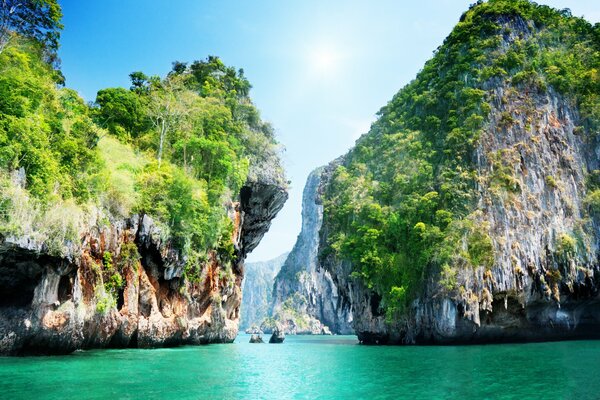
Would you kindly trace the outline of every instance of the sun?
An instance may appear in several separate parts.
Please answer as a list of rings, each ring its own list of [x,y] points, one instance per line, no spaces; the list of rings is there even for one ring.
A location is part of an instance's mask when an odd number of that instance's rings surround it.
[[[332,48],[325,46],[319,46],[311,49],[309,57],[310,66],[313,72],[318,75],[331,75],[338,69],[340,57],[338,52]]]

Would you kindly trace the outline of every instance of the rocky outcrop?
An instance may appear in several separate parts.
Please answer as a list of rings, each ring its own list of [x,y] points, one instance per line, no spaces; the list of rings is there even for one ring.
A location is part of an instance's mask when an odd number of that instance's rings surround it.
[[[268,314],[272,298],[273,283],[276,276],[288,255],[288,252],[274,259],[262,262],[249,262],[245,264],[244,278],[242,287],[243,299],[241,308],[240,329],[249,330],[253,333],[258,333],[251,329],[254,325],[258,331],[258,326]]]
[[[269,340],[269,343],[283,343],[285,339],[285,334],[282,328],[278,327],[276,327],[273,331],[273,332]]]
[[[282,207],[288,197],[288,193],[284,188],[284,184],[279,183],[249,182],[241,189],[240,196],[240,206],[243,213],[241,222],[242,226],[237,239],[240,258],[244,258],[250,252],[257,247],[264,235],[270,227],[271,222]]]
[[[245,329],[245,333],[248,334],[261,334],[261,336],[264,332],[256,325],[253,325],[249,328]]]
[[[296,334],[319,334],[327,327],[333,332],[339,334],[349,334],[354,333],[351,326],[352,314],[349,303],[346,298],[338,295],[338,289],[331,277],[330,272],[319,267],[317,260],[319,233],[321,227],[323,214],[323,206],[316,203],[318,190],[322,168],[318,168],[309,175],[303,192],[302,215],[302,228],[293,249],[287,258],[276,278],[273,288],[272,316],[282,325],[287,333]]]
[[[259,334],[252,334],[250,339],[249,343],[264,343],[264,342],[261,335]]]
[[[599,169],[600,146],[597,140],[587,142],[576,134],[579,116],[568,100],[551,89],[543,94],[531,88],[531,92],[516,91],[498,83],[489,87],[492,109],[488,126],[475,154],[478,172],[485,182],[489,182],[498,166],[496,156],[502,154],[502,163],[510,168],[520,190],[507,196],[498,195],[493,185],[483,183],[478,187],[480,216],[477,222],[489,228],[494,250],[494,263],[491,269],[461,270],[456,278],[458,291],[445,298],[434,298],[441,288],[431,280],[424,296],[414,306],[416,326],[397,340],[442,342],[453,341],[476,342],[514,340],[537,340],[597,337],[600,324],[600,299],[598,295],[598,240],[600,236],[596,223],[588,218],[584,205],[587,172]],[[514,116],[510,126],[503,125],[500,121],[506,114]],[[532,104],[531,114],[521,112],[527,104]],[[566,249],[572,240],[580,241],[574,249]]]
[[[116,347],[155,347],[226,342],[232,342],[237,334],[242,291],[243,259],[259,242],[287,198],[287,191],[280,185],[250,182],[242,190],[239,203],[229,204],[229,213],[235,227],[233,239],[236,255],[233,261],[221,260],[216,251],[209,251],[196,279],[183,278],[186,262],[148,215],[137,215],[122,221],[108,221],[99,211],[81,227],[81,243],[69,242],[64,257],[50,256],[45,244],[37,241],[35,236],[0,237],[0,354],[67,353],[77,349]],[[113,271],[119,271],[119,279]]]
[[[352,304],[353,325],[362,343],[412,344],[417,343],[471,343],[550,340],[600,337],[600,233],[597,215],[590,214],[585,201],[590,176],[600,168],[600,143],[597,132],[582,134],[584,123],[575,104],[550,86],[544,88],[530,82],[516,83],[508,79],[492,78],[484,86],[486,102],[491,106],[485,127],[471,158],[477,175],[475,193],[476,211],[469,217],[490,236],[494,259],[489,267],[432,268],[427,273],[422,292],[403,315],[390,323],[380,302],[382,298],[357,279],[350,278],[353,268],[350,262],[337,259],[330,255],[324,256],[323,264],[330,273],[341,297]],[[504,32],[499,46],[500,54],[517,41],[524,43],[538,33],[533,23],[516,16],[502,16],[497,18]],[[334,169],[346,161],[341,158],[324,170],[322,177],[321,193],[325,191]],[[331,232],[326,225],[321,230],[321,246],[324,247]]]

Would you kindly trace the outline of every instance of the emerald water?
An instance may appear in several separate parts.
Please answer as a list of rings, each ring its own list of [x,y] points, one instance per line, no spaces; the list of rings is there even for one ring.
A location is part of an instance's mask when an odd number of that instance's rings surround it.
[[[347,399],[351,398],[382,399],[388,398],[429,399],[499,398],[504,399],[598,399],[600,395],[600,341],[586,341],[506,345],[427,347],[375,347],[358,345],[355,336],[319,336],[287,337],[284,345],[248,344],[249,335],[240,335],[234,344],[147,350],[99,350],[78,352],[68,356],[52,357],[0,358],[0,398],[13,399],[244,399]]]

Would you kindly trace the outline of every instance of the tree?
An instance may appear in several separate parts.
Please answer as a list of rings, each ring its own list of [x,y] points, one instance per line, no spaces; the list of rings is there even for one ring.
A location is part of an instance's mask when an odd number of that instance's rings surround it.
[[[189,110],[193,102],[194,94],[190,91],[177,79],[167,79],[162,82],[153,84],[149,96],[149,116],[159,135],[159,142],[157,158],[159,169],[161,164],[166,136],[180,125],[189,114]]]
[[[172,64],[172,73],[179,75],[185,72],[187,68],[187,63],[178,61],[174,61]]]
[[[200,93],[204,96],[208,96],[213,95],[215,90],[222,90],[226,95],[238,98],[248,97],[251,87],[249,81],[245,78],[243,69],[236,70],[232,67],[226,66],[219,57],[213,56],[208,56],[207,60],[195,61],[190,65],[190,72],[196,81]]]
[[[147,121],[144,107],[138,96],[133,92],[123,88],[107,88],[99,91],[96,99],[96,103],[99,107],[96,113],[96,120],[100,126],[105,127],[114,135],[125,139],[129,137],[136,137],[147,128]]]
[[[131,81],[131,85],[130,90],[135,92],[139,94],[144,94],[148,93],[149,87],[149,80],[148,76],[143,73],[144,72],[136,71],[129,75]]]
[[[56,57],[56,52],[59,46],[60,30],[64,27],[61,23],[62,13],[61,9],[56,0],[0,0],[0,53],[3,51],[15,33],[35,40],[42,44],[45,48],[48,56],[51,61],[55,61]]]

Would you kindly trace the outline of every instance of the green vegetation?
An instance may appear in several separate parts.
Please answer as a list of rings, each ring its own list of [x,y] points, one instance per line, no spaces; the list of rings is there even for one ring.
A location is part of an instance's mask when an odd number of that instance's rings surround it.
[[[136,189],[139,175],[143,170],[152,160],[142,152],[136,151],[129,145],[121,143],[118,139],[110,135],[104,135],[98,142],[97,146],[101,160],[104,162],[106,176],[104,182],[106,182],[106,186],[100,197],[104,208],[107,209],[110,215],[126,217],[131,214],[140,201],[140,194]]]
[[[103,273],[103,279],[105,291],[110,294],[114,298],[116,298],[120,289],[122,289],[125,283],[122,275],[122,271],[119,271],[115,266],[113,262],[113,255],[109,252],[104,252],[102,261],[103,267],[102,271]]]
[[[50,204],[42,202],[39,198],[32,197],[30,192],[14,182],[3,170],[0,174],[0,234],[4,236],[25,236],[44,244],[46,251],[52,256],[64,257],[69,255],[69,245],[77,248],[79,241],[79,237],[84,217],[84,212],[80,205],[76,204],[73,199],[57,200]]]
[[[577,250],[577,243],[575,239],[568,234],[563,233],[558,236],[557,242],[557,252],[562,258],[567,259],[575,255]]]
[[[96,178],[101,167],[97,153],[94,149],[98,136],[98,129],[89,117],[87,106],[72,90],[56,88],[57,73],[42,59],[41,47],[35,43],[21,40],[5,49],[0,55],[0,170],[13,171],[22,167],[26,170],[27,188],[36,197],[48,202],[61,198],[75,198],[79,203],[89,199],[98,191],[99,185]]]
[[[57,87],[58,74],[43,58],[43,48],[35,41],[14,39],[0,54],[0,235],[27,235],[44,243],[49,253],[53,255],[64,256],[68,252],[66,244],[79,242],[78,236],[83,217],[83,205],[96,197],[102,186],[101,177],[102,164],[95,147],[99,131],[89,116],[87,106],[72,90]]]
[[[109,203],[111,210],[117,205],[124,209],[119,213],[124,214],[131,210],[151,215],[165,224],[176,246],[189,255],[194,248],[198,254],[204,249],[217,248],[223,258],[232,258],[233,248],[230,237],[233,227],[225,214],[224,201],[236,195],[248,177],[250,166],[274,157],[277,150],[272,128],[262,121],[248,97],[250,85],[241,71],[226,67],[218,57],[210,57],[205,61],[197,61],[188,66],[177,61],[166,78],[148,77],[140,71],[131,74],[132,85],[129,90],[118,88],[100,90],[92,113],[97,124],[107,128],[113,138],[100,143],[112,148],[102,152],[111,166],[111,174],[118,183],[110,189],[115,198]],[[131,157],[115,156],[114,149],[124,156],[130,153]]]
[[[549,187],[554,188],[558,188],[558,185],[554,177],[550,175],[549,175],[545,177],[545,182]]]
[[[192,268],[199,268],[207,253],[214,249],[225,264],[233,261],[234,251],[232,240],[233,225],[226,213],[228,202],[235,201],[243,184],[258,175],[266,162],[276,182],[284,184],[278,157],[278,147],[272,127],[263,121],[249,98],[250,85],[243,72],[227,66],[216,56],[188,64],[175,61],[172,71],[164,78],[147,76],[141,72],[131,73],[131,88],[111,88],[100,90],[94,104],[88,105],[72,90],[62,87],[63,78],[53,57],[58,47],[61,11],[55,0],[18,2],[5,1],[0,13],[0,235],[27,235],[42,242],[51,254],[65,256],[72,244],[79,244],[84,222],[99,209],[103,224],[138,213],[150,215],[162,229],[164,236],[179,250]],[[113,293],[123,284],[122,267],[110,254],[105,254],[102,264],[107,294]]]
[[[110,293],[97,291],[96,296],[97,300],[96,307],[96,312],[103,315],[107,314],[110,310],[116,306],[116,302],[114,298]]]
[[[516,193],[520,192],[521,188],[518,180],[515,176],[514,169],[516,162],[515,158],[520,157],[519,154],[509,149],[504,149],[488,155],[489,160],[493,167],[493,171],[490,177],[490,186],[495,193],[498,194],[503,192]]]
[[[588,193],[585,199],[584,198],[584,203],[593,216],[600,216],[600,170],[594,170],[588,175],[587,184]]]
[[[496,82],[543,92],[552,88],[567,97],[581,112],[581,127],[576,131],[587,138],[598,133],[600,118],[600,25],[593,26],[582,19],[572,17],[568,10],[559,11],[524,0],[492,0],[476,3],[464,14],[456,27],[413,82],[404,87],[381,111],[369,134],[361,138],[335,171],[324,196],[324,224],[328,233],[328,242],[319,257],[351,261],[354,269],[352,275],[382,297],[381,304],[390,319],[397,318],[420,292],[426,275],[436,271],[440,273],[442,286],[448,290],[456,289],[457,268],[492,267],[494,262],[493,243],[476,210],[476,185],[482,183],[473,162],[473,153],[491,111],[488,89]],[[487,183],[494,194],[518,193],[521,189],[513,174],[512,153],[489,154],[495,171]],[[504,112],[497,121],[499,127],[506,129],[515,123],[515,116]],[[588,202],[593,210],[600,204],[592,194]],[[547,177],[546,183],[552,186],[553,178]],[[530,36],[517,30],[531,31]]]
[[[122,246],[117,260],[110,252],[104,252],[102,259],[102,264],[100,270],[102,277],[102,281],[104,285],[104,292],[99,298],[97,305],[97,312],[104,313],[116,305],[116,301],[125,285],[125,275],[128,270],[137,271],[138,262],[140,258],[137,247],[134,243],[126,242]]]
[[[0,53],[12,40],[16,40],[20,36],[33,40],[42,46],[45,52],[46,59],[52,62],[56,62],[56,53],[60,36],[62,12],[56,0],[3,0],[0,10]]]
[[[305,331],[310,330],[311,316],[306,312],[308,304],[306,297],[297,292],[285,299],[280,308],[276,312],[274,316],[265,318],[261,326],[271,327],[272,328],[280,324],[284,324],[288,321],[293,321],[293,322],[299,331]]]

